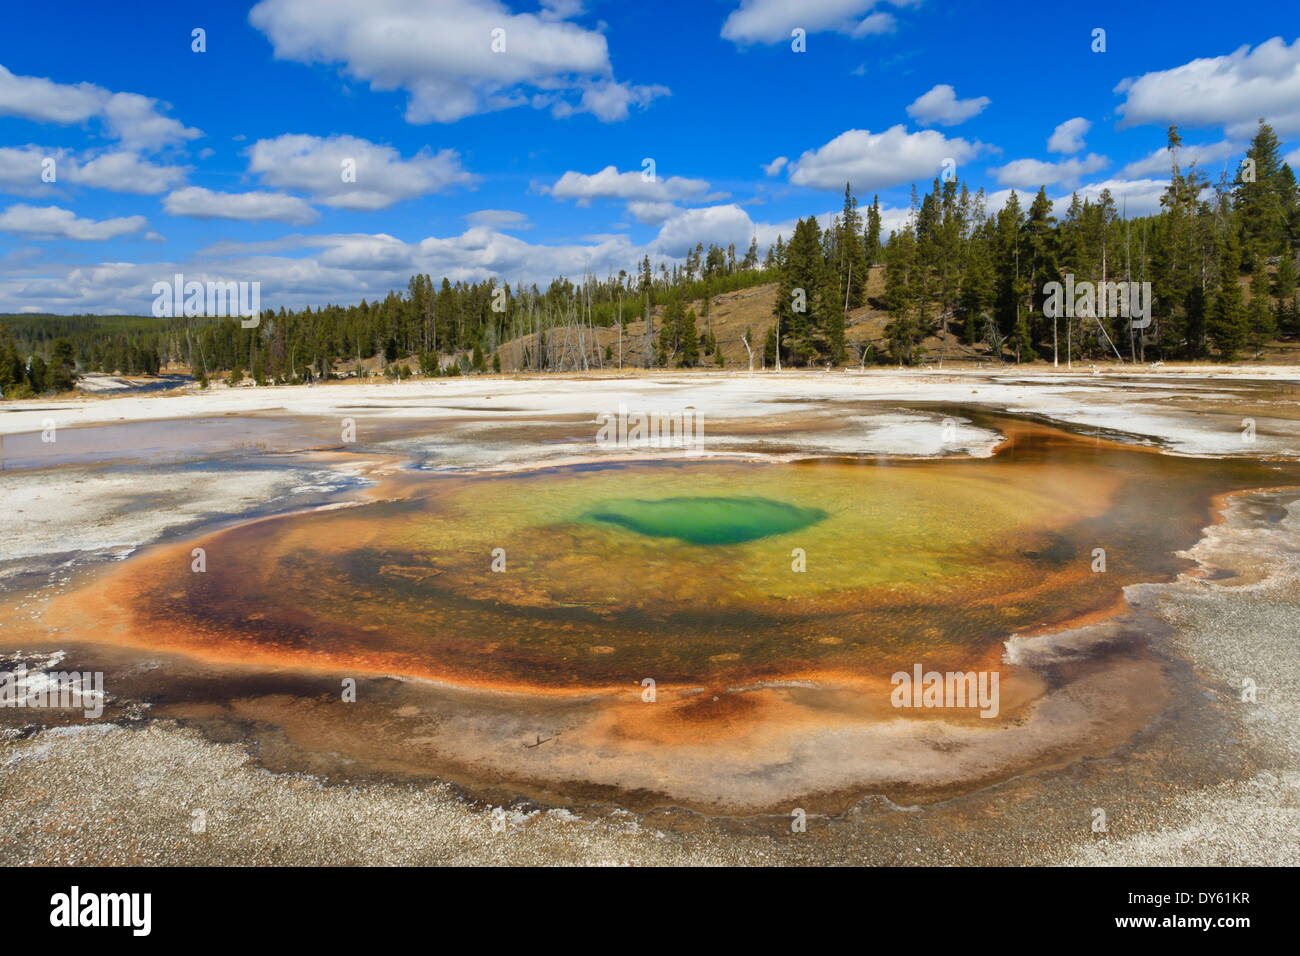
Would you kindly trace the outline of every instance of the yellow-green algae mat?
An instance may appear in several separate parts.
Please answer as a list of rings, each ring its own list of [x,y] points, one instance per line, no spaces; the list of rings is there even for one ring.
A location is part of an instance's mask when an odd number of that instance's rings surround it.
[[[1173,555],[1194,542],[1211,516],[1214,495],[1241,488],[1295,483],[1294,465],[1176,458],[1031,427],[992,460],[871,460],[762,464],[692,461],[555,469],[508,476],[448,478],[416,473],[397,482],[397,500],[252,522],[127,561],[85,599],[106,619],[121,610],[118,638],[241,661],[406,674],[469,684],[552,689],[623,686],[636,679],[732,686],[753,680],[835,673],[878,679],[917,662],[951,667],[995,660],[1009,633],[1059,625],[1114,604],[1124,584],[1168,577],[1187,565]],[[207,572],[191,573],[189,552],[197,542],[208,548]]]

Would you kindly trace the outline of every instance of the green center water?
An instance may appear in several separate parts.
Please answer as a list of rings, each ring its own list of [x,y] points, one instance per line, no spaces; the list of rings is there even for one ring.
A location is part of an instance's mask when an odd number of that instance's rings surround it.
[[[695,496],[649,500],[628,498],[603,501],[580,517],[587,523],[612,524],[646,536],[671,538],[697,545],[719,545],[738,544],[802,529],[824,520],[829,513],[819,508],[798,506],[761,497],[717,497]]]

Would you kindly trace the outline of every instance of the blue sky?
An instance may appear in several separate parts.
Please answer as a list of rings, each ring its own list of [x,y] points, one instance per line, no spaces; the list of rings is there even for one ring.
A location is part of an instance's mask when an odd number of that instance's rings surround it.
[[[696,241],[765,246],[801,215],[835,212],[846,178],[864,202],[877,192],[892,225],[905,215],[911,183],[926,187],[946,158],[997,207],[1011,187],[1032,192],[1044,183],[1053,199],[1109,187],[1132,215],[1152,211],[1166,178],[1165,127],[1175,122],[1210,178],[1233,168],[1259,115],[1275,123],[1293,163],[1300,159],[1300,34],[1290,3],[1091,3],[1082,9],[1028,2],[817,0],[704,0],[650,4],[555,0],[540,5],[460,0],[265,0],[260,4],[161,2],[66,4],[55,18],[41,5],[12,5],[0,51],[0,311],[148,312],[153,282],[173,276],[262,282],[262,301],[273,306],[351,302],[402,287],[412,272],[514,282],[632,270],[643,255],[670,262]],[[192,51],[194,28],[205,30],[206,52]],[[793,29],[805,31],[805,52],[791,50]],[[1105,29],[1105,52],[1092,51],[1096,28]],[[504,50],[492,50],[495,29],[504,30]],[[646,158],[654,159],[654,181],[641,175]]]

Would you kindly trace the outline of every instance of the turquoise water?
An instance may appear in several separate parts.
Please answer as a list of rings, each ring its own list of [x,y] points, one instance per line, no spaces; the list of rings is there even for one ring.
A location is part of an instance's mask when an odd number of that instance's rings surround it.
[[[629,499],[612,499],[604,501],[582,515],[582,520],[592,523],[611,524],[647,536],[672,538],[696,545],[720,545],[737,544],[801,529],[824,520],[829,514],[818,508],[802,507],[761,497],[674,497],[657,500]]]

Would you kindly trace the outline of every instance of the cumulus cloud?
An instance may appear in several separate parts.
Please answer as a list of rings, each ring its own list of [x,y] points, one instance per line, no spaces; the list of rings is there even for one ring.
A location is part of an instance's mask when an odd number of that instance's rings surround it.
[[[920,96],[907,107],[907,113],[923,125],[937,125],[950,126],[959,124],[982,112],[992,101],[987,97],[977,97],[964,100],[958,99],[953,86],[946,84],[939,84]]]
[[[188,171],[185,167],[153,163],[134,152],[114,151],[104,153],[86,152],[79,154],[63,149],[51,149],[30,144],[19,147],[0,147],[0,191],[26,196],[54,193],[67,184],[141,195],[156,195],[184,182]],[[43,176],[48,167],[54,178],[51,183]]]
[[[228,243],[186,260],[137,263],[105,262],[87,266],[44,261],[29,267],[30,275],[0,274],[0,311],[119,312],[149,314],[152,283],[181,272],[195,281],[260,281],[264,304],[297,308],[329,302],[348,303],[384,297],[391,289],[404,288],[411,274],[419,272],[456,281],[474,281],[495,277],[505,282],[546,284],[554,275],[607,275],[634,268],[641,255],[653,250],[632,245],[625,236],[610,236],[591,243],[551,245],[532,244],[480,225],[456,235],[406,242],[392,236],[357,234],[294,236],[259,244]]]
[[[1160,211],[1160,199],[1169,185],[1169,181],[1144,178],[1135,180],[1123,179],[1111,179],[1084,185],[1054,200],[1055,215],[1062,216],[1070,205],[1072,194],[1077,194],[1081,200],[1087,199],[1095,203],[1103,191],[1109,191],[1118,214],[1129,218],[1154,214]]]
[[[478,178],[464,169],[456,152],[447,148],[435,154],[426,148],[410,159],[403,159],[396,149],[353,136],[341,135],[325,138],[302,134],[287,134],[271,139],[260,140],[248,149],[250,172],[256,174],[264,185],[309,193],[313,201],[330,207],[354,210],[375,210],[385,208],[397,202],[442,191],[457,185],[473,185]],[[346,169],[355,172],[354,182],[344,175]]]
[[[605,122],[626,118],[630,106],[643,106],[669,91],[659,86],[632,86],[615,80],[604,35],[567,21],[581,11],[581,5],[567,0],[546,4],[540,13],[514,13],[498,0],[366,0],[263,0],[250,11],[249,21],[269,38],[277,58],[301,62],[341,64],[344,73],[379,90],[402,90],[409,96],[405,116],[410,123],[451,122],[474,114],[523,105],[553,109],[561,115],[587,111]]]
[[[46,78],[16,75],[0,64],[0,116],[9,115],[45,123],[68,125],[98,119],[106,128],[107,134],[129,150],[153,150],[194,139],[203,134],[163,114],[163,107],[158,100],[133,93],[115,93],[90,83],[62,84]]]
[[[1126,96],[1118,111],[1122,118],[1121,127],[1151,123],[1223,127],[1230,137],[1246,137],[1252,133],[1260,116],[1269,121],[1281,137],[1300,133],[1300,38],[1288,46],[1281,37],[1274,37],[1252,49],[1246,44],[1228,55],[1196,59],[1171,69],[1156,71],[1122,81],[1114,90]]]
[[[0,191],[26,196],[49,191],[53,188],[42,180],[45,159],[53,159],[56,173],[69,155],[66,150],[52,150],[30,145],[15,147],[0,147]]]
[[[891,32],[895,27],[895,18],[887,12],[868,13],[879,4],[878,0],[742,0],[740,6],[729,14],[722,27],[721,36],[739,45],[789,42],[793,28],[802,28],[809,34],[821,32],[836,32],[855,37]],[[893,7],[912,5],[920,0],[894,0]]]
[[[747,249],[751,239],[756,239],[762,252],[781,235],[787,240],[793,235],[795,219],[775,223],[755,221],[738,205],[733,203],[683,210],[663,224],[656,238],[650,245],[652,253],[677,259],[682,258],[699,243],[724,247],[733,244],[739,249]],[[904,228],[910,217],[910,210],[881,207],[882,235]],[[826,211],[814,216],[822,229],[830,228],[839,211]]]
[[[1052,202],[1052,215],[1064,220],[1074,196],[1079,196],[1079,202],[1096,203],[1106,191],[1110,190],[1110,198],[1115,205],[1115,215],[1128,217],[1147,216],[1160,211],[1160,198],[1169,187],[1169,179],[1117,179],[1094,182],[1055,196],[1049,191],[1048,195]],[[989,213],[1001,212],[1013,193],[1017,194],[1023,212],[1027,212],[1038,190],[1003,189],[984,195],[984,209]]]
[[[1246,147],[1244,143],[1225,140],[1216,143],[1196,145],[1182,145],[1178,151],[1178,161],[1181,168],[1185,170],[1194,165],[1203,169],[1220,164],[1237,154],[1244,155]],[[1172,158],[1167,148],[1161,147],[1143,158],[1130,163],[1120,170],[1119,175],[1125,178],[1138,178],[1170,172]]]
[[[991,170],[1000,184],[1025,189],[1048,185],[1077,183],[1082,177],[1104,169],[1110,160],[1094,153],[1080,159],[1074,158],[1051,162],[1032,159],[1019,159]]]
[[[596,199],[620,199],[626,201],[659,202],[675,202],[698,196],[709,189],[708,181],[677,176],[648,178],[642,171],[619,172],[613,164],[594,174],[589,174],[567,171],[552,186],[541,189],[558,199],[575,199],[580,206],[586,206]]]
[[[103,154],[73,163],[71,170],[72,181],[78,185],[126,193],[153,195],[164,192],[185,180],[188,171],[185,167],[152,163],[134,152],[118,151]]]
[[[518,230],[531,228],[532,224],[525,214],[511,210],[485,209],[467,214],[464,218],[473,225],[485,226],[495,229],[505,229]]]
[[[578,113],[591,113],[604,122],[622,121],[628,117],[630,107],[644,108],[657,97],[669,95],[669,88],[659,85],[645,85],[637,86],[615,82],[606,82],[587,86],[577,104],[559,98],[552,107],[553,115],[561,118]]]
[[[887,188],[905,183],[931,179],[940,174],[946,160],[960,164],[991,148],[982,143],[947,137],[937,131],[927,130],[910,133],[900,124],[880,133],[854,129],[846,131],[819,148],[805,152],[788,168],[791,183],[815,188],[842,190],[847,181],[857,192]]]
[[[97,221],[78,217],[73,211],[57,206],[40,207],[24,204],[14,204],[0,214],[0,231],[23,235],[37,239],[67,239],[85,241],[100,241],[140,232],[147,224],[147,220],[141,215]]]
[[[733,203],[685,210],[666,222],[661,229],[653,245],[658,252],[675,257],[683,256],[698,243],[724,247],[732,243],[742,248],[746,247],[755,233],[754,223],[742,208]]]
[[[672,202],[655,202],[633,201],[627,204],[628,211],[638,222],[648,225],[660,225],[679,213],[679,207]]]
[[[493,277],[506,282],[546,285],[553,276],[614,275],[621,269],[632,270],[645,254],[656,261],[677,260],[698,241],[745,248],[754,236],[764,251],[780,234],[790,238],[794,221],[775,223],[753,222],[739,205],[728,205],[679,211],[680,219],[667,221],[655,241],[636,246],[623,234],[592,236],[580,243],[534,244],[483,225],[474,225],[457,235],[408,242],[385,234],[289,235],[259,242],[219,242],[185,260],[136,263],[108,262],[85,266],[45,260],[0,273],[0,311],[146,313],[152,301],[152,284],[180,272],[197,281],[260,281],[264,303],[296,308],[330,302],[345,304],[383,297],[391,290],[405,287],[410,275],[417,272],[458,281],[476,281]],[[885,232],[901,227],[909,210],[882,210]],[[828,211],[816,216],[823,227],[829,226],[834,214]]]
[[[1075,117],[1067,120],[1057,126],[1047,142],[1047,149],[1051,152],[1070,154],[1076,153],[1082,150],[1084,146],[1084,138],[1091,127],[1091,122],[1081,117]]]
[[[116,151],[99,154],[88,152],[79,155],[64,149],[51,149],[30,144],[20,147],[0,147],[0,191],[26,196],[55,193],[63,183],[134,194],[151,195],[162,193],[184,181],[188,171],[185,167],[152,163],[134,152]],[[47,182],[43,175],[48,167],[53,172],[54,182]]]
[[[1170,183],[1166,180],[1140,179],[1133,180],[1119,179],[1111,179],[1087,184],[1052,198],[1054,215],[1059,219],[1066,215],[1074,195],[1078,196],[1081,202],[1085,200],[1096,203],[1104,191],[1109,191],[1117,214],[1130,218],[1148,215],[1158,212],[1160,208],[1160,199]],[[1004,207],[1012,191],[1017,193],[1022,210],[1027,211],[1036,191],[1004,189],[990,193],[986,197],[986,210],[990,213],[996,213]]]
[[[101,113],[108,91],[89,83],[61,84],[46,78],[16,75],[0,64],[0,114],[20,117],[40,122],[67,125],[83,122]]]
[[[163,207],[168,214],[203,219],[224,219],[248,221],[277,221],[301,224],[313,223],[318,217],[318,213],[302,199],[280,192],[253,191],[241,193],[217,192],[196,185],[171,192],[164,200]]]
[[[848,31],[849,35],[855,38],[871,35],[879,35],[893,32],[896,28],[896,18],[888,12],[878,12],[869,15],[859,22]]]

